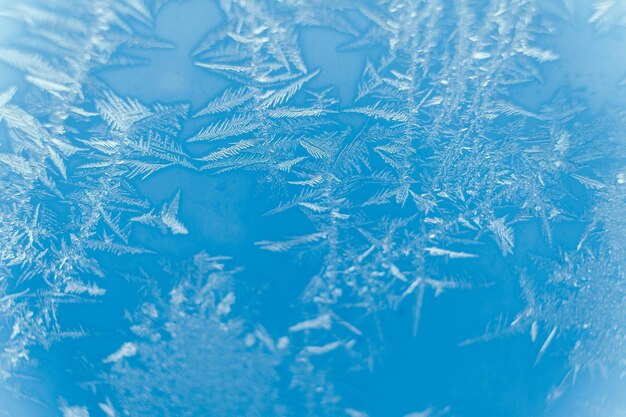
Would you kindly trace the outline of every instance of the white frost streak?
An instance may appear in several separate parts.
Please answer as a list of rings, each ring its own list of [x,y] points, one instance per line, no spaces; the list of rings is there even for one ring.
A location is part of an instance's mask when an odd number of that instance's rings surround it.
[[[351,408],[347,408],[343,411],[350,417],[367,417],[370,416],[366,413],[362,411],[353,409]]]
[[[175,196],[171,203],[164,203],[161,213],[161,218],[165,226],[171,230],[173,234],[189,234],[188,230],[177,218],[179,209],[180,189]]]
[[[332,351],[336,349],[340,346],[341,346],[341,342],[337,341],[320,346],[309,346],[305,347],[305,351],[310,355],[323,355]]]
[[[478,255],[462,252],[458,252],[439,248],[435,247],[424,248],[431,256],[446,256],[450,258],[456,259],[463,258],[474,258],[478,257]]]
[[[106,398],[106,403],[98,403],[99,408],[105,413],[107,417],[117,417],[117,414],[109,398]]]
[[[224,315],[228,315],[231,311],[232,306],[234,303],[236,298],[234,293],[233,292],[229,292],[220,302],[217,307],[217,313],[222,316]]]
[[[63,417],[90,417],[88,410],[85,406],[69,406],[62,402],[60,409],[63,414]]]
[[[543,344],[538,354],[537,358],[535,362],[535,365],[539,363],[541,360],[547,349],[556,335],[558,328],[556,325],[551,331],[550,333]]]
[[[130,342],[126,342],[115,352],[107,357],[104,361],[104,363],[114,363],[118,362],[124,358],[131,357],[137,354],[137,347],[134,343]]]
[[[289,328],[289,332],[296,332],[305,330],[318,329],[323,329],[327,330],[331,328],[331,319],[330,315],[326,314],[310,320],[304,321],[294,325]]]

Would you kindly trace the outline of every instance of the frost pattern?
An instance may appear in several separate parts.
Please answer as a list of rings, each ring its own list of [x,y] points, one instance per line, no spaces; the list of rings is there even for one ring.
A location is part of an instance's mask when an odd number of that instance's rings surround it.
[[[261,325],[256,327],[231,314],[235,298],[233,283],[237,270],[226,268],[227,257],[210,257],[205,252],[195,256],[191,264],[166,268],[176,274],[175,285],[161,295],[153,278],[146,277],[146,287],[155,292],[147,297],[131,317],[134,341],[125,343],[104,361],[113,365],[107,381],[112,386],[121,402],[120,415],[147,415],[186,416],[209,415],[280,415],[273,386],[276,376],[274,367],[278,359],[275,346]],[[163,395],[164,390],[175,389],[176,396]]]
[[[555,22],[571,14],[566,5],[552,7],[550,14],[533,0],[458,1],[381,0],[364,2],[227,0],[217,2],[225,19],[198,42],[187,61],[208,75],[222,78],[227,86],[194,109],[188,96],[171,103],[148,103],[115,91],[98,76],[97,70],[145,64],[132,51],[176,48],[154,34],[155,17],[168,2],[133,0],[60,3],[54,0],[25,2],[7,7],[0,15],[24,28],[20,38],[0,47],[0,63],[20,73],[20,81],[0,93],[1,150],[0,155],[0,295],[1,326],[0,379],[7,380],[30,361],[31,351],[64,339],[89,337],[90,328],[64,328],[60,305],[107,298],[108,279],[123,283],[126,272],[110,259],[128,260],[135,280],[142,283],[141,302],[129,319],[128,339],[101,359],[107,368],[97,391],[100,412],[106,415],[369,415],[357,405],[344,402],[334,369],[375,369],[385,336],[380,318],[391,311],[410,309],[413,336],[419,339],[425,299],[461,289],[467,296],[493,278],[488,263],[503,264],[519,283],[524,306],[498,325],[460,344],[464,345],[526,331],[537,348],[536,365],[559,343],[569,363],[566,375],[546,397],[555,402],[583,371],[615,369],[624,373],[626,284],[624,275],[625,193],[623,110],[614,107],[598,117],[565,89],[531,109],[515,96],[520,86],[543,82],[543,71],[560,58],[558,51],[542,47],[542,39],[555,33]],[[307,278],[288,326],[272,335],[236,298],[237,271],[227,258],[198,254],[192,262],[163,267],[161,258],[176,257],[136,244],[135,232],[153,228],[167,238],[193,239],[195,231],[180,209],[187,191],[180,188],[155,204],[140,192],[142,184],[175,169],[207,178],[227,178],[235,174],[256,180],[270,205],[265,216],[288,225],[294,217],[306,219],[292,234],[279,231],[253,243],[269,262],[281,262],[286,255],[318,260],[316,272]],[[346,104],[332,88],[316,87],[325,69],[310,67],[301,36],[309,28],[332,29],[346,39],[337,53],[361,53],[365,56],[354,99]],[[618,1],[596,2],[586,22],[600,34],[624,24],[624,9]],[[535,252],[519,244],[524,234],[539,229],[542,249]],[[63,415],[89,415],[88,408],[60,403]],[[439,412],[432,407],[409,416],[450,415],[443,403]]]
[[[138,175],[146,176],[168,165],[185,163],[184,153],[167,137],[181,129],[178,121],[186,115],[186,106],[156,106],[150,109],[131,99],[125,100],[106,90],[89,74],[97,68],[124,60],[124,55],[115,53],[120,46],[161,47],[161,43],[137,35],[125,22],[130,20],[148,24],[151,18],[149,10],[139,2],[115,2],[60,5],[53,2],[47,6],[20,4],[3,12],[3,16],[23,23],[26,32],[23,36],[24,50],[4,48],[1,61],[24,72],[24,80],[30,83],[20,89],[12,87],[0,94],[0,119],[6,128],[1,156],[2,166],[2,294],[5,322],[11,333],[3,347],[0,369],[3,378],[7,378],[13,368],[26,359],[32,346],[40,344],[47,346],[56,339],[82,336],[84,329],[62,329],[56,319],[59,304],[79,302],[86,297],[100,297],[107,291],[99,283],[105,275],[98,262],[97,251],[118,254],[139,254],[147,251],[129,244],[128,215],[148,210],[146,200],[139,197],[127,180]],[[177,233],[185,228],[175,220],[172,206],[162,219]],[[12,104],[18,94],[30,108]]]

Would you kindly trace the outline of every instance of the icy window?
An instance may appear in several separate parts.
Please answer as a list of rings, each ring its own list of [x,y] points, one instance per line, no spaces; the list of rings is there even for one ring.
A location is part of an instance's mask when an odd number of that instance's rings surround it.
[[[615,0],[0,0],[0,417],[335,417],[624,417],[626,407],[626,2]]]

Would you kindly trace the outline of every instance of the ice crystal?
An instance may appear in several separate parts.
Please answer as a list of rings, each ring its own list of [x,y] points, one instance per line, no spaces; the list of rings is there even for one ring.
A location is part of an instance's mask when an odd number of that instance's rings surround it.
[[[597,372],[614,381],[623,379],[626,347],[625,325],[626,189],[622,59],[605,69],[595,62],[575,62],[577,44],[603,51],[623,39],[626,8],[618,1],[544,3],[534,0],[312,0],[220,0],[200,5],[192,0],[102,0],[92,1],[29,0],[0,6],[0,20],[9,33],[0,36],[0,122],[0,380],[5,388],[39,363],[70,361],[55,349],[77,352],[70,367],[78,380],[54,390],[57,403],[44,405],[66,416],[262,416],[375,416],[382,411],[364,392],[371,390],[396,401],[384,415],[425,416],[476,415],[533,415],[559,411],[551,407]],[[550,381],[551,387],[526,388],[537,407],[518,411],[511,401],[474,400],[474,410],[453,385],[435,396],[429,389],[455,369],[423,373],[429,352],[439,350],[452,361],[474,348],[497,351],[496,343],[530,353],[534,381]],[[623,404],[611,398],[574,401],[590,415],[623,411]],[[401,371],[389,373],[399,362],[419,375],[405,380]],[[190,86],[165,93],[161,87],[176,79]],[[106,340],[106,353],[88,346],[100,337]],[[206,224],[223,226],[227,237],[213,235]],[[104,316],[115,331],[92,322]],[[87,398],[75,395],[75,387],[89,388]],[[500,317],[481,334],[480,328],[493,316]],[[397,399],[409,386],[411,402]],[[174,31],[166,23],[179,12]]]

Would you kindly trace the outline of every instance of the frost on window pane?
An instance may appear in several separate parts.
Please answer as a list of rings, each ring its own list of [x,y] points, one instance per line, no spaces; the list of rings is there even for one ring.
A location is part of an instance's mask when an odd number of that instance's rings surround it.
[[[104,363],[111,366],[104,379],[119,401],[121,414],[194,416],[201,415],[281,415],[275,392],[276,366],[281,352],[263,327],[237,318],[238,308],[232,282],[236,277],[236,269],[229,268],[225,263],[233,263],[224,257],[212,257],[203,252],[195,256],[191,265],[170,266],[173,286],[162,292],[152,288],[150,296],[142,301],[137,311],[129,315],[131,340],[123,343],[119,348],[104,359]],[[157,287],[152,278],[145,277],[146,287]]]
[[[556,416],[615,416],[625,414],[626,212],[625,72],[626,9],[620,1],[440,0],[194,0],[0,1],[0,415],[115,416]]]

